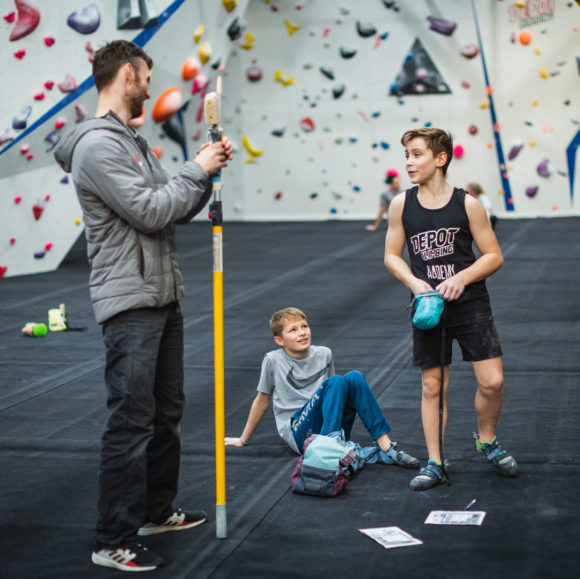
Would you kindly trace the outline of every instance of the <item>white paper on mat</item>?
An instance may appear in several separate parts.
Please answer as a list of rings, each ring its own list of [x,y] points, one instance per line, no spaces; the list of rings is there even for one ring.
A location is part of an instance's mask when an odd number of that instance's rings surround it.
[[[388,527],[362,529],[358,530],[387,549],[424,544],[422,541],[413,537],[409,534],[396,526]]]
[[[425,524],[444,525],[481,525],[486,514],[484,511],[431,511],[425,521]]]

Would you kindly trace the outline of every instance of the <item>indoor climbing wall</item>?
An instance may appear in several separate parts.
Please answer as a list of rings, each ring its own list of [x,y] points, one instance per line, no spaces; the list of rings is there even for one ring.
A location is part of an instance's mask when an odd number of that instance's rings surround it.
[[[448,129],[456,139],[455,157],[448,178],[456,186],[479,181],[490,198],[497,214],[511,217],[579,214],[569,186],[576,170],[567,160],[575,155],[574,139],[579,127],[578,103],[580,44],[580,5],[564,0],[514,2],[495,0],[477,3],[477,21],[468,0],[400,2],[385,0],[319,0],[315,1],[254,0],[246,12],[249,37],[241,42],[229,60],[230,82],[236,74],[240,89],[229,86],[227,91],[238,98],[232,110],[244,157],[243,200],[233,209],[245,219],[369,219],[375,217],[387,170],[400,172],[403,186],[408,186],[400,137],[406,129],[432,125]],[[478,28],[489,80],[484,80]],[[493,122],[490,105],[495,105]]]
[[[72,183],[53,160],[53,150],[62,136],[84,118],[93,114],[96,106],[96,95],[91,74],[92,53],[107,41],[120,38],[134,41],[143,46],[155,61],[150,90],[152,97],[137,128],[146,137],[170,173],[176,172],[186,158],[193,157],[205,138],[207,129],[201,112],[205,92],[215,89],[217,75],[223,72],[235,33],[246,9],[247,1],[135,0],[61,0],[49,3],[36,0],[0,0],[3,82],[0,86],[0,197],[0,277],[34,273],[56,269],[83,230],[82,217]]]
[[[289,220],[374,219],[387,171],[401,173],[402,186],[408,186],[400,137],[410,127],[439,126],[452,132],[456,145],[448,180],[459,187],[476,180],[484,187],[498,216],[515,217],[578,215],[578,154],[580,119],[577,94],[580,82],[580,6],[577,0],[492,0],[477,3],[477,15],[468,0],[402,2],[391,0],[81,0],[0,0],[3,82],[0,87],[0,277],[56,269],[84,227],[73,187],[53,161],[52,150],[64,133],[95,110],[96,96],[91,77],[91,56],[105,41],[123,37],[143,45],[154,60],[150,100],[137,126],[171,174],[196,153],[206,134],[202,105],[206,91],[215,89],[218,74],[223,77],[222,126],[234,143],[237,155],[223,174],[224,220]]]

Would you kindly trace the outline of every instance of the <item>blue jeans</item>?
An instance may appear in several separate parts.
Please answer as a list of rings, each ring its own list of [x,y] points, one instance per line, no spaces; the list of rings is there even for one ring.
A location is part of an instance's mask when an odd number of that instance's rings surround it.
[[[349,439],[357,412],[373,441],[389,432],[391,428],[384,416],[369,385],[361,372],[354,370],[346,374],[342,377],[337,375],[332,376],[326,380],[320,388],[302,408],[293,414],[291,421],[292,429],[298,449],[302,452],[304,441],[312,434],[320,434],[324,435],[343,430],[345,439]]]
[[[146,308],[122,312],[104,323],[102,329],[106,352],[105,378],[107,389],[108,418],[102,438],[98,482],[99,487],[97,533],[97,544],[100,548],[126,546],[136,539],[138,529],[147,521],[161,522],[173,512],[173,502],[177,493],[180,458],[180,442],[179,423],[182,416],[185,400],[183,388],[183,319],[178,302],[161,308]]]

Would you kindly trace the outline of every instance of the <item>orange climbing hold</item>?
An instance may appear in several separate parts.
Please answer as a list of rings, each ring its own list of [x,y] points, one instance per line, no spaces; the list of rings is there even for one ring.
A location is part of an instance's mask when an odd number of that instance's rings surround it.
[[[180,109],[183,103],[182,93],[180,89],[176,87],[171,87],[162,93],[155,103],[152,113],[152,116],[155,122],[162,122],[168,119]]]
[[[182,72],[181,72],[183,80],[190,80],[194,78],[200,71],[201,67],[199,60],[194,57],[188,57],[185,61],[182,67]]]
[[[520,31],[518,38],[519,38],[519,42],[523,45],[527,45],[531,43],[533,38],[533,37],[530,31],[524,29]]]

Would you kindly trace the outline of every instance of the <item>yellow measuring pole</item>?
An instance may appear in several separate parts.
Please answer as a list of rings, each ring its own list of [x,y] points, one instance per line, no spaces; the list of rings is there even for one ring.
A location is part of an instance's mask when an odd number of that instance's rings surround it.
[[[223,296],[223,288],[222,225],[213,225],[213,247],[214,259],[213,282],[214,310],[214,367],[215,389],[215,447],[216,469],[216,538],[227,538],[226,507],[225,449],[224,439],[225,435],[225,408],[224,347]]]
[[[225,403],[224,354],[223,277],[223,243],[222,238],[223,230],[222,226],[223,222],[221,196],[221,169],[212,175],[213,201],[210,205],[210,214],[212,221],[213,245],[213,284],[214,306],[214,367],[215,389],[215,449],[216,471],[216,538],[222,539],[227,537],[226,503],[225,462]],[[220,125],[221,76],[217,76],[217,91],[206,94],[204,102],[204,110],[206,122],[209,126],[208,137],[211,142],[216,142],[220,140],[223,132]]]

